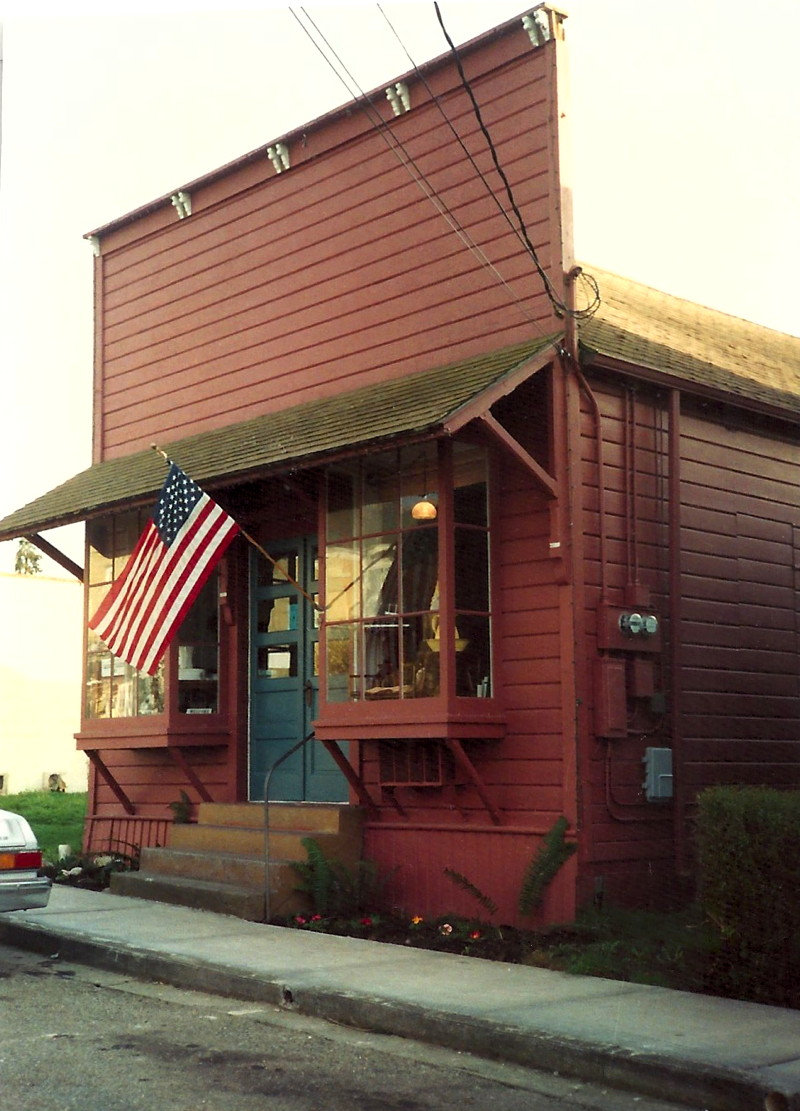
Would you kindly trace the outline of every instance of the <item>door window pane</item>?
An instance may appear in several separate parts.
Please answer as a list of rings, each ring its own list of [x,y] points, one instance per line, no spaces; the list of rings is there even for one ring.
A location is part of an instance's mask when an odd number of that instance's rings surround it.
[[[295,596],[286,596],[269,599],[261,599],[258,603],[257,627],[259,634],[281,632],[297,629],[298,613],[298,603]]]
[[[265,678],[279,678],[296,677],[298,673],[298,653],[296,644],[281,644],[279,645],[260,645],[257,650],[257,665],[258,675]]]

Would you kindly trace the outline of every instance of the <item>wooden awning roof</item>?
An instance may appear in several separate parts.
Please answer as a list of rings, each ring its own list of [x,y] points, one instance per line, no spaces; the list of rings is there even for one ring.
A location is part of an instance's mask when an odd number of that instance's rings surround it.
[[[225,428],[158,445],[198,483],[210,490],[286,470],[297,465],[308,466],[347,451],[357,452],[403,439],[422,438],[456,430],[459,411],[464,410],[465,421],[474,415],[478,398],[485,392],[487,409],[503,383],[509,390],[553,360],[558,337],[544,337],[443,367],[267,414]],[[7,540],[88,519],[118,507],[142,504],[154,499],[165,477],[164,461],[150,449],[93,465],[0,521],[0,540]]]

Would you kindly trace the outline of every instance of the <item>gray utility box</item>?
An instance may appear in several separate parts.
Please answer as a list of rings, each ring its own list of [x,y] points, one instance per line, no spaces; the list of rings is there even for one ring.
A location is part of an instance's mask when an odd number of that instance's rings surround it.
[[[647,747],[643,761],[645,771],[644,788],[647,801],[654,801],[673,798],[673,782],[672,749],[664,747]]]

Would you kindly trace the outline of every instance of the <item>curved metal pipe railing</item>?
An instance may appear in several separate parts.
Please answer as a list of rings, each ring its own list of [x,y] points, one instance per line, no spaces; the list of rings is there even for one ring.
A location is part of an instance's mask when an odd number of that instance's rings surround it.
[[[313,730],[280,756],[268,769],[264,781],[264,797],[263,806],[264,828],[264,859],[265,871],[264,884],[265,906],[264,918],[265,922],[269,922],[271,915],[270,884],[269,869],[270,858],[269,793],[269,789],[272,776],[276,769],[315,736]]]

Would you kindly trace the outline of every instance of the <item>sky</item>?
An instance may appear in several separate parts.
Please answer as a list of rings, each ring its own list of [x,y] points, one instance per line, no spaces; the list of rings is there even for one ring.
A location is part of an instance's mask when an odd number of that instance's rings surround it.
[[[364,92],[380,86],[447,49],[432,2],[314,3],[303,9],[268,3],[170,2],[52,2],[0,0],[3,50],[0,225],[0,517],[9,513],[90,465],[91,456],[92,356],[92,254],[84,234],[282,135],[352,99],[301,28],[308,12]],[[800,254],[800,84],[796,77],[800,21],[799,0],[558,0],[568,14],[576,256],[688,299],[785,331],[800,334],[796,262]],[[440,0],[442,16],[453,39],[459,44],[527,10],[522,2]],[[53,532],[49,538],[82,563],[81,531],[75,528]],[[12,570],[16,544],[0,545],[0,570]]]

